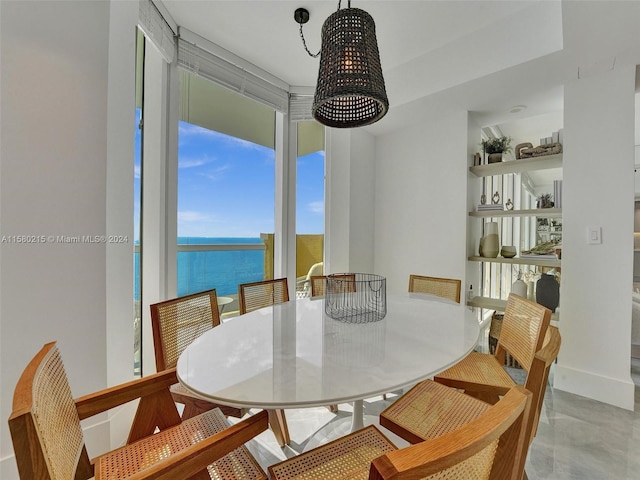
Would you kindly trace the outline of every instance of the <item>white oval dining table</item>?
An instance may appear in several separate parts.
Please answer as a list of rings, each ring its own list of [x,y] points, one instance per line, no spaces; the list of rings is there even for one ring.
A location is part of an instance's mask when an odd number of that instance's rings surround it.
[[[177,377],[184,387],[195,394],[219,404],[248,408],[281,409],[322,406],[354,401],[351,431],[363,427],[363,399],[397,390],[414,384],[446,369],[468,354],[477,345],[480,329],[476,315],[467,307],[432,295],[405,293],[387,295],[387,314],[382,320],[365,323],[347,323],[330,318],[324,311],[324,298],[307,298],[263,308],[231,319],[202,335],[184,350],[177,363]]]

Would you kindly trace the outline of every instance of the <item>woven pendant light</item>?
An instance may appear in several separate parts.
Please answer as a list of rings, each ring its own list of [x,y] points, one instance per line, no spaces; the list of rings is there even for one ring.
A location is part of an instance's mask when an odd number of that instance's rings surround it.
[[[312,110],[314,118],[324,125],[340,128],[348,128],[368,125],[381,119],[387,112],[389,104],[386,92],[379,55],[373,18],[365,11],[355,8],[340,9],[328,17],[323,25],[320,63],[316,90]]]

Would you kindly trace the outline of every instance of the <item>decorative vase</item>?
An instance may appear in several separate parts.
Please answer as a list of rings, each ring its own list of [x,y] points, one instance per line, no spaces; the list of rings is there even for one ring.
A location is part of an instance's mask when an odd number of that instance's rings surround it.
[[[500,251],[498,232],[498,222],[487,222],[485,225],[485,235],[482,239],[480,245],[480,256],[488,258],[496,258]]]
[[[527,298],[527,291],[528,289],[527,284],[521,279],[519,278],[512,284],[511,288],[511,292],[524,298]]]
[[[536,284],[536,302],[548,308],[554,313],[559,303],[559,284],[554,275],[547,274],[543,274]]]

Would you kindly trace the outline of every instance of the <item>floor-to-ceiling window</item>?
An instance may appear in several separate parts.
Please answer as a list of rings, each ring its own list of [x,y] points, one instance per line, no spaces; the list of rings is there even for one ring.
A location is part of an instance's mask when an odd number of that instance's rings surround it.
[[[134,292],[134,371],[136,375],[141,375],[142,347],[141,308],[141,256],[140,252],[141,246],[140,238],[141,224],[141,194],[142,146],[142,127],[144,71],[144,53],[145,43],[142,31],[138,30],[136,41],[136,96],[134,130],[135,131],[134,164],[134,240],[133,244],[134,274],[133,284]]]
[[[296,286],[297,296],[307,296],[310,292],[310,285],[306,277],[310,274],[317,275],[324,274],[324,217],[325,203],[324,199],[325,183],[324,126],[314,121],[297,122],[296,197],[296,276],[298,280]]]
[[[213,288],[217,290],[218,296],[235,298],[238,284],[261,280],[270,276],[273,268],[268,238],[272,239],[275,232],[274,217],[275,185],[275,113],[272,109],[191,73],[183,71],[180,75],[180,120],[178,134],[178,211],[177,294],[182,295]],[[225,305],[225,311],[234,311],[235,304]]]

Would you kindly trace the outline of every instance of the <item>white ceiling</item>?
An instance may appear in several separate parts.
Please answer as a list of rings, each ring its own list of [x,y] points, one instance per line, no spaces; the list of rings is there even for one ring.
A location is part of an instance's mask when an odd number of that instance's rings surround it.
[[[581,54],[574,47],[568,52],[564,46],[563,4],[557,0],[354,0],[350,6],[368,11],[376,22],[377,37],[390,106],[389,114],[376,124],[365,128],[373,134],[382,134],[416,122],[425,108],[437,108],[441,105],[451,105],[475,112],[480,125],[497,125],[517,143],[525,141],[537,142],[562,126],[563,84],[566,78],[576,73],[578,61],[570,61]],[[310,19],[303,31],[310,50],[317,52],[320,46],[320,30],[325,18],[337,9],[338,1],[314,0],[252,1],[156,0],[181,28],[185,28],[230,51],[293,86],[315,86],[319,60],[305,53],[293,15],[297,7],[309,9]],[[616,40],[623,44],[627,39],[617,39],[621,26],[618,20],[614,28]],[[526,105],[525,109],[517,113],[509,113],[516,105]]]

